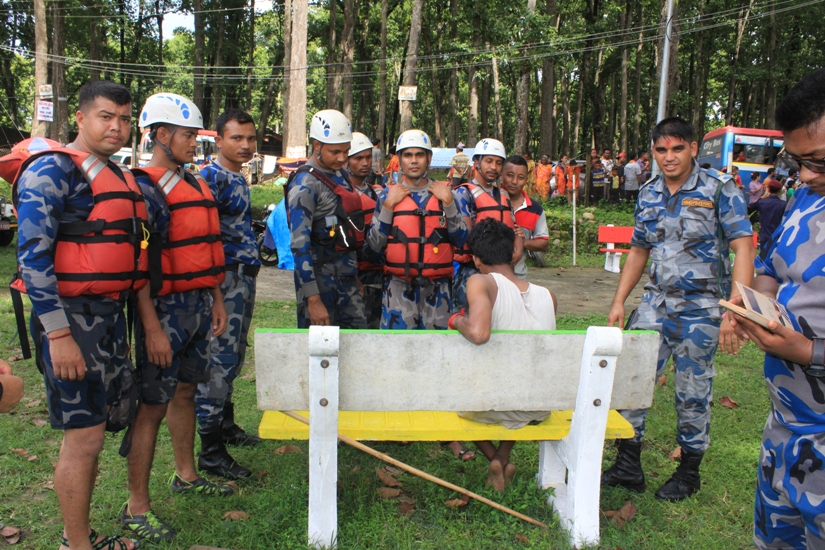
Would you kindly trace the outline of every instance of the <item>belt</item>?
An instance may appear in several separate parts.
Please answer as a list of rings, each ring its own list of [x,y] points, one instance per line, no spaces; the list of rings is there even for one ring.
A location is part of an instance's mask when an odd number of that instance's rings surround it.
[[[230,272],[237,272],[243,275],[253,277],[257,277],[260,270],[261,265],[251,265],[239,263],[237,264],[232,264],[226,264],[224,267],[225,271]]]

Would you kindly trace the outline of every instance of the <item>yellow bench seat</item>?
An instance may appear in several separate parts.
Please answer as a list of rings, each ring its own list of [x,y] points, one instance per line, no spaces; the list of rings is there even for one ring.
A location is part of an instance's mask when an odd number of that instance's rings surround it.
[[[529,425],[517,430],[512,430],[497,424],[485,424],[461,418],[454,412],[432,411],[380,412],[339,411],[339,432],[353,439],[367,441],[424,441],[525,440],[534,441],[563,439],[569,432],[573,411],[553,411],[547,419],[536,425]],[[265,411],[259,429],[260,438],[279,440],[306,440],[310,437],[308,426],[278,411]],[[633,428],[617,411],[611,410],[608,415],[605,439],[633,438]],[[307,411],[295,411],[301,416],[308,418]]]

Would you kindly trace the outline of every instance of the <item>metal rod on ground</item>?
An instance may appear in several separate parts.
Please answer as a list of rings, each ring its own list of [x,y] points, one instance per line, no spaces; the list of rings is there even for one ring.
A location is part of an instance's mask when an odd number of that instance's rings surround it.
[[[435,483],[449,489],[470,497],[481,502],[531,524],[547,529],[550,528],[546,524],[504,506],[482,496],[417,469],[348,437],[339,433],[337,438],[345,443],[397,467],[424,479]],[[287,416],[305,424],[309,425],[309,421],[302,416],[290,411],[281,411]]]

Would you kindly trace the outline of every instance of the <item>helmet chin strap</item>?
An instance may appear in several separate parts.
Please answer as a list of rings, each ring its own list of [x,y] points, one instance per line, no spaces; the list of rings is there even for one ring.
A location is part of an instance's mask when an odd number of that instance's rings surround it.
[[[171,148],[161,142],[157,138],[157,129],[154,129],[150,135],[150,137],[155,145],[160,147],[171,161],[176,164],[182,167],[187,162],[182,162],[177,159],[171,149]],[[170,134],[169,141],[170,145],[174,135],[178,128],[178,126],[174,126]]]

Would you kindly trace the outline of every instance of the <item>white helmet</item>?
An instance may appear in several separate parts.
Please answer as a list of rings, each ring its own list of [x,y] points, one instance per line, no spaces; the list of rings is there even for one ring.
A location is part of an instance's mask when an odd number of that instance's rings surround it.
[[[348,155],[350,157],[367,150],[372,149],[373,146],[370,139],[365,134],[358,132],[352,132],[352,139]]]
[[[313,115],[310,127],[310,138],[325,144],[337,144],[352,142],[352,127],[349,120],[340,112],[336,110],[329,109],[320,111]]]
[[[400,153],[403,150],[409,148],[420,148],[432,153],[431,141],[428,135],[423,131],[415,129],[404,131],[398,138],[396,145],[396,152]]]
[[[504,146],[500,141],[490,138],[485,138],[477,143],[474,150],[474,158],[488,155],[501,157],[502,159],[506,160],[506,154]]]
[[[162,123],[176,126],[203,129],[203,117],[198,107],[190,100],[182,96],[171,93],[159,93],[151,96],[146,100],[139,119],[139,127],[143,129],[157,123]]]

